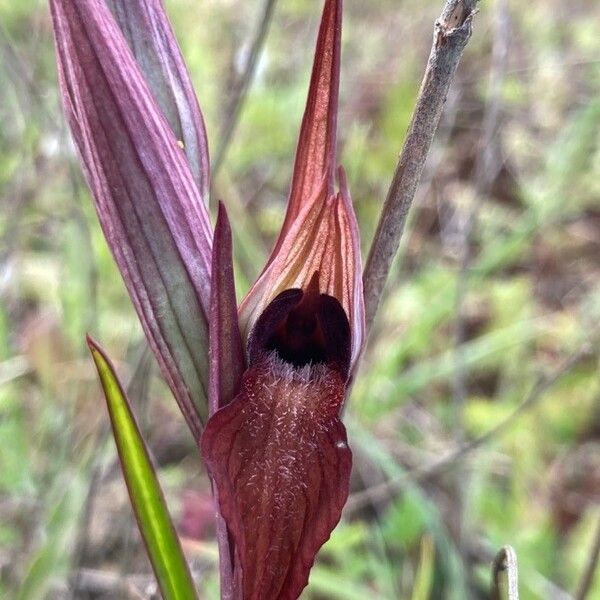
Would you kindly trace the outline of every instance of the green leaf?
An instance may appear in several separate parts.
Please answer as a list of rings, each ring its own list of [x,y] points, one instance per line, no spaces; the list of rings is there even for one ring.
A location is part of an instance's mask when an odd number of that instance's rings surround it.
[[[421,547],[421,554],[420,563],[414,585],[412,595],[412,600],[429,600],[433,586],[435,549],[433,538],[429,535],[422,538]]]
[[[95,341],[88,337],[88,343],[97,368],[106,399],[113,432],[123,472],[136,518],[164,600],[180,600],[197,599],[192,579],[176,533],[170,518],[160,486],[143,440],[127,399],[108,357]]]

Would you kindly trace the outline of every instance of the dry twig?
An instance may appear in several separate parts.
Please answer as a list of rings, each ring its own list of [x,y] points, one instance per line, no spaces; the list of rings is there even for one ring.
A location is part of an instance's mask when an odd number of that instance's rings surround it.
[[[445,104],[449,88],[460,59],[472,32],[472,20],[476,10],[477,0],[447,0],[440,17],[435,23],[433,44],[408,133],[382,212],[366,264],[363,278],[364,282],[367,330],[374,319],[393,259],[397,252],[408,214],[419,183],[426,159]]]

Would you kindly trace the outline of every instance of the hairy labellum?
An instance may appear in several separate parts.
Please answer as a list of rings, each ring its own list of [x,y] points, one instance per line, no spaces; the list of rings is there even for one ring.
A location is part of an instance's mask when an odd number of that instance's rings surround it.
[[[287,290],[273,301],[258,320],[249,342],[250,365],[243,377],[239,394],[231,403],[220,410],[209,420],[202,439],[202,452],[219,493],[220,508],[235,542],[236,563],[240,565],[243,579],[241,597],[245,600],[296,599],[306,584],[315,555],[339,520],[348,492],[351,458],[344,427],[338,416],[344,400],[350,356],[350,331],[347,317],[336,299],[318,292],[318,276],[314,276],[308,290]]]

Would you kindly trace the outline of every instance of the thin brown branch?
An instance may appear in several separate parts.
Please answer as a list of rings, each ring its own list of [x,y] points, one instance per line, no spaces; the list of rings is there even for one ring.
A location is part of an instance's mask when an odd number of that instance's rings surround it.
[[[585,600],[591,590],[594,578],[600,558],[600,519],[592,542],[592,546],[589,553],[588,560],[576,593],[573,600]]]
[[[240,115],[246,99],[248,90],[254,76],[260,55],[262,51],[271,22],[277,0],[265,0],[262,15],[245,64],[241,75],[235,84],[231,99],[226,109],[222,130],[221,128],[219,146],[212,164],[212,177],[216,176],[222,164],[229,147],[239,120]]]
[[[363,278],[364,282],[367,330],[372,325],[394,257],[397,252],[406,221],[442,112],[454,74],[472,31],[472,20],[476,10],[477,0],[447,0],[439,19],[435,22],[433,43],[413,116],[400,158],[386,199],[367,261]]]

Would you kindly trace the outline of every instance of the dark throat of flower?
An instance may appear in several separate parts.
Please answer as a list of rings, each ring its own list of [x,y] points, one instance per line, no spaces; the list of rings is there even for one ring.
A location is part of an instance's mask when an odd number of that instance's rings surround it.
[[[258,320],[249,338],[249,364],[257,363],[267,352],[275,352],[281,360],[295,367],[323,364],[339,372],[344,379],[347,377],[351,358],[351,338],[349,322],[344,310],[339,302],[331,296],[319,293],[319,274],[317,270],[312,277],[306,289],[289,289],[277,296],[267,307]]]
[[[316,272],[306,289],[289,289],[278,295],[257,320],[248,342],[249,367],[243,376],[240,391],[233,401],[213,415],[207,424],[202,440],[203,455],[219,493],[220,509],[234,540],[236,568],[242,571],[242,588],[238,596],[244,600],[289,600],[297,598],[306,583],[316,554],[339,520],[348,493],[351,458],[344,427],[339,418],[345,395],[351,356],[351,338],[349,321],[340,303],[334,297],[319,293],[319,276]]]

